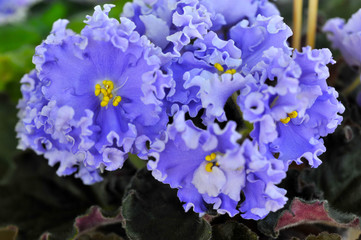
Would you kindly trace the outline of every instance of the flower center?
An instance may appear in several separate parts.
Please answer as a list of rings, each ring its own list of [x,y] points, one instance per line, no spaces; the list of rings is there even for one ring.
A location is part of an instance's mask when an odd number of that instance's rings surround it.
[[[298,115],[297,111],[293,111],[293,112],[286,114],[289,116],[287,117],[279,120],[284,124],[287,124],[292,118],[296,118]]]
[[[101,98],[101,104],[100,102],[101,107],[107,107],[109,103],[111,99],[112,101],[113,106],[118,106],[121,101],[122,100],[120,96],[113,96],[114,84],[111,80],[105,80],[101,83],[103,84],[96,84],[95,87],[95,93],[94,91],[95,96],[100,96]]]
[[[212,172],[212,168],[215,166],[219,166],[219,163],[215,161],[214,161],[217,155],[215,154],[217,153],[211,153],[211,154],[206,156],[205,159],[208,163],[206,164],[205,168],[207,172]]]
[[[232,74],[232,75],[236,73],[236,69],[229,69],[224,72],[224,69],[222,65],[218,63],[215,63],[214,66],[218,71],[230,74]]]

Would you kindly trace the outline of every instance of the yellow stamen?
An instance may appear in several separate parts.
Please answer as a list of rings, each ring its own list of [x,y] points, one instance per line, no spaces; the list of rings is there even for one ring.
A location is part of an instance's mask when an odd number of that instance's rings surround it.
[[[207,172],[212,172],[213,163],[211,162],[210,162],[206,164],[205,168]]]
[[[292,118],[296,118],[298,115],[297,111],[294,111],[288,114],[288,115],[292,120]]]
[[[214,66],[217,70],[223,72],[224,70],[223,66],[221,64],[217,63],[215,63]]]
[[[118,106],[121,101],[121,97],[119,96],[114,97],[113,92],[112,92],[114,88],[114,83],[110,80],[106,80],[102,81],[102,87],[101,84],[96,84],[94,94],[97,96],[99,96],[101,92],[102,96],[103,94],[100,105],[103,107],[109,106],[108,105],[111,99],[113,99],[112,103],[113,105],[114,106]]]
[[[99,89],[95,89],[95,90],[94,94],[95,92],[95,96],[99,96],[100,95],[100,91],[102,90]]]
[[[215,164],[218,168],[220,165],[217,161]]]
[[[113,106],[118,106],[121,101],[121,97],[120,96],[116,96],[113,101]]]
[[[106,89],[107,87],[107,89],[111,89],[111,91],[114,87],[113,82],[109,80],[110,81],[107,81]]]
[[[105,96],[107,96],[108,95],[106,90],[104,89],[100,89],[101,93]]]
[[[211,153],[211,154],[206,156],[205,159],[207,161],[211,161],[215,159],[216,157],[216,153]]]
[[[100,102],[101,107],[104,107],[108,105],[108,101],[101,101],[101,104]]]
[[[285,124],[289,123],[291,118],[289,117],[285,117],[287,118],[281,119],[279,120],[284,124]]]
[[[232,74],[232,75],[236,73],[236,70],[234,69],[227,69],[229,70],[225,71],[225,73]]]

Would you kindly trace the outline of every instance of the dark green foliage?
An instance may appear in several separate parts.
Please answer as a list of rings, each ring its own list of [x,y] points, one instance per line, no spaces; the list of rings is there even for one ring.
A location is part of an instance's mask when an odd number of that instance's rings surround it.
[[[99,207],[92,207],[88,212],[88,214],[77,218],[74,225],[77,233],[74,239],[81,240],[81,239],[108,240],[122,240],[125,233],[122,228],[121,223],[123,219],[119,212],[113,217],[104,217]]]
[[[16,115],[17,111],[15,108],[15,104],[11,102],[7,96],[3,94],[0,94],[0,153],[0,181],[11,167],[12,165],[12,159],[16,152],[17,141],[15,137],[15,133],[14,132],[17,119]]]
[[[170,239],[174,240],[193,239],[205,240],[210,239],[212,230],[209,224],[195,213],[191,211],[185,213],[176,195],[176,190],[172,189],[167,185],[161,183],[154,179],[146,169],[139,171],[132,181],[124,198],[122,208],[122,214],[124,218],[124,224],[128,237],[133,240],[143,239],[152,240],[166,240]]]
[[[340,240],[342,239],[340,235],[333,233],[329,234],[331,233],[324,232],[322,233],[317,236],[312,235],[308,236],[305,240]]]
[[[258,226],[261,231],[265,234],[272,237],[276,237],[279,235],[279,231],[285,229],[303,224],[311,223],[315,224],[316,223],[338,227],[349,228],[360,228],[360,218],[352,214],[341,213],[329,207],[328,202],[326,201],[306,201],[296,198],[290,203],[289,209],[282,209],[274,213],[269,214],[264,220],[258,222]]]
[[[122,170],[113,172],[108,176],[104,182],[90,186],[84,186],[81,181],[72,177],[58,177],[55,172],[55,168],[49,167],[47,162],[44,158],[37,156],[32,152],[28,151],[17,156],[15,160],[16,168],[3,185],[0,185],[1,198],[0,199],[0,226],[3,225],[13,224],[19,227],[19,239],[34,239],[40,236],[44,232],[50,232],[50,239],[55,239],[64,240],[64,238],[72,236],[75,232],[73,228],[74,219],[79,215],[83,214],[89,207],[96,204],[106,206],[107,210],[112,211],[116,210],[120,205],[124,190],[125,185],[129,182],[130,175],[134,173],[134,169],[128,165]],[[123,232],[120,222],[118,222],[118,228]]]
[[[360,120],[358,123],[354,117],[354,120],[348,124],[346,122],[344,127],[339,129],[334,135],[330,137],[327,143],[329,145],[336,146],[338,147],[329,147],[324,156],[325,161],[320,167],[313,172],[313,176],[320,189],[324,192],[325,198],[329,200],[330,204],[341,211],[354,213],[360,215],[361,213],[361,157],[361,149],[360,147],[361,137],[359,129]],[[345,126],[356,126],[351,128],[353,137],[348,143],[345,134]],[[347,132],[350,129],[346,129]]]
[[[0,225],[13,224],[19,227],[19,239],[34,239],[40,236],[43,232],[48,231],[59,234],[58,240],[63,238],[61,236],[72,231],[72,224],[74,217],[84,212],[92,203],[92,193],[90,187],[84,187],[81,182],[70,177],[65,179],[56,176],[54,168],[49,167],[46,160],[30,152],[26,152],[17,156],[15,162],[17,167],[5,184],[0,186],[0,190],[1,194],[0,203],[1,212],[0,217]]]
[[[257,240],[258,238],[257,234],[251,231],[249,228],[242,224],[238,222],[232,221],[230,221],[223,224],[218,224],[213,226],[212,229],[212,240]]]

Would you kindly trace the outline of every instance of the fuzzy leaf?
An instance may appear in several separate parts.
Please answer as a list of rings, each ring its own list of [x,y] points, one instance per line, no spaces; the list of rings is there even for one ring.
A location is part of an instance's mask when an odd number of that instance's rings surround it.
[[[0,219],[0,224],[14,224],[18,226],[20,230],[19,236],[25,239],[35,239],[39,237],[41,233],[47,231],[63,233],[71,232],[72,228],[72,223],[75,217],[86,210],[92,203],[92,198],[88,188],[83,188],[82,184],[79,180],[75,180],[71,178],[60,178],[55,174],[55,170],[47,165],[47,161],[31,152],[25,152],[18,156],[15,162],[17,167],[4,185],[0,185],[0,191],[3,197],[0,198],[0,206],[1,210]]]
[[[313,224],[317,223],[331,226],[347,228],[350,227],[356,228],[360,227],[360,220],[357,216],[350,214],[343,214],[329,207],[328,201],[322,201],[318,200],[312,201],[305,201],[296,197],[290,204],[289,209],[285,210],[280,210],[274,213],[269,214],[266,218],[258,223],[259,230],[268,236],[277,237],[281,230],[303,224]]]
[[[94,206],[89,209],[87,214],[76,218],[74,226],[77,233],[74,239],[78,240],[82,239],[107,240],[122,240],[125,233],[123,228],[122,230],[122,221],[123,219],[120,213],[116,213],[114,217],[105,217],[101,211],[100,207]]]
[[[123,240],[123,236],[125,236],[125,232],[122,226],[122,217],[119,212],[114,214],[111,214],[115,217],[108,217],[104,216],[101,210],[98,206],[92,206],[87,212],[87,214],[77,217],[74,224],[75,234],[71,239],[74,240]],[[41,236],[40,240],[49,240],[58,239],[59,235],[54,235],[48,232],[46,232]]]
[[[317,185],[324,193],[324,198],[327,199],[332,207],[342,212],[353,213],[360,216],[361,214],[361,185],[359,184],[361,180],[361,163],[360,159],[361,151],[360,145],[361,139],[361,124],[361,117],[360,108],[353,102],[348,103],[345,99],[343,104],[347,107],[345,113],[343,114],[344,118],[343,125],[337,128],[336,132],[325,139],[325,143],[327,150],[322,156],[323,163],[316,169],[313,172],[310,176]],[[353,136],[350,138],[350,133]]]
[[[6,197],[0,197],[0,225],[14,224],[19,227],[19,239],[36,239],[44,232],[50,232],[50,239],[56,239],[63,240],[74,234],[73,225],[75,218],[86,211],[91,205],[102,205],[111,211],[119,208],[123,194],[125,184],[129,181],[130,177],[127,172],[130,174],[134,173],[133,167],[126,164],[122,170],[116,171],[108,174],[105,181],[91,186],[84,185],[80,180],[73,177],[58,177],[55,172],[56,168],[49,167],[47,162],[44,158],[37,156],[32,152],[28,151],[19,155],[15,161],[17,167],[11,176],[0,187],[1,195]],[[117,227],[121,229],[121,224]]]
[[[342,239],[340,235],[334,233],[330,233],[324,232],[318,235],[319,236],[312,235],[308,236],[305,240],[340,240]]]
[[[74,238],[77,240],[123,240],[125,239],[121,237],[114,233],[106,234],[105,234],[98,232],[89,232],[91,233],[86,233],[80,237],[78,238]]]
[[[12,167],[13,163],[12,159],[15,155],[17,151],[16,149],[17,141],[15,137],[15,131],[14,131],[17,120],[16,114],[17,112],[15,106],[6,95],[0,94],[0,133],[1,131],[0,138],[0,180],[4,176],[8,169]]]
[[[166,239],[179,240],[190,239],[205,240],[211,238],[211,228],[209,224],[195,213],[190,211],[186,213],[182,207],[176,194],[176,190],[172,189],[168,186],[155,180],[146,169],[142,169],[137,174],[132,181],[123,201],[121,211],[124,218],[124,227],[129,238],[133,240],[143,239],[152,240],[168,240]]]
[[[99,207],[95,206],[94,206],[92,207],[91,207],[88,214],[84,216],[78,217],[77,218],[75,222],[75,226],[77,230],[78,233],[81,233],[90,230],[88,229],[96,228],[101,226],[114,224],[122,222],[122,218],[120,214],[119,214],[113,218],[108,218],[103,216]]]
[[[257,240],[258,238],[257,234],[253,232],[247,227],[241,223],[235,222],[236,221],[232,221],[221,224],[220,224],[212,226],[212,240]]]

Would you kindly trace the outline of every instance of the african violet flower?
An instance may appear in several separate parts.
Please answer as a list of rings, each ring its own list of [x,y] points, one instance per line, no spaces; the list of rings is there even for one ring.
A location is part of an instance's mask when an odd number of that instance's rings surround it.
[[[172,63],[168,68],[172,74],[175,82],[175,88],[173,92],[168,92],[167,101],[170,110],[168,114],[173,115],[179,108],[189,112],[191,116],[196,116],[201,108],[206,108],[206,118],[212,119],[217,118],[223,121],[226,120],[223,108],[226,101],[231,94],[241,88],[244,81],[244,77],[237,73],[233,78],[229,71],[222,75],[214,66],[222,67],[222,65],[230,69],[237,68],[242,63],[241,58],[241,51],[235,46],[233,41],[226,41],[219,39],[217,35],[213,32],[209,32],[203,39],[197,39],[188,51],[184,52],[182,56]],[[213,97],[205,99],[209,95]]]
[[[165,97],[165,88],[170,88],[170,78],[161,71],[161,66],[167,62],[168,58],[144,36],[134,31],[135,25],[129,20],[123,17],[120,21],[107,17],[112,5],[105,5],[103,10],[97,5],[93,16],[87,16],[86,26],[79,35],[66,28],[67,20],[60,20],[56,22],[50,35],[37,49],[33,61],[36,66],[37,71],[24,78],[22,90],[24,98],[19,104],[21,118],[17,128],[21,148],[32,148],[46,157],[51,165],[60,162],[59,175],[68,175],[79,169],[78,175],[87,185],[101,179],[95,172],[100,169],[115,170],[121,167],[129,152],[143,156],[147,151],[146,142],[154,140],[165,128],[169,117],[164,113],[161,100]]]
[[[192,39],[201,38],[205,35],[211,26],[210,14],[203,5],[200,4],[198,0],[178,0],[174,1],[166,0],[133,0],[135,1],[126,3],[124,7],[123,16],[130,18],[137,25],[136,30],[141,34],[145,35],[158,46],[167,51],[173,52],[178,55],[183,46],[189,44]]]
[[[178,55],[183,47],[190,44],[191,40],[198,39],[203,39],[209,30],[218,31],[220,38],[225,39],[229,36],[223,36],[222,30],[226,31],[230,28],[243,20],[253,23],[258,15],[268,17],[280,14],[275,5],[266,0],[227,0],[223,1],[207,0],[135,0],[126,3],[124,7],[123,16],[127,17],[134,21],[137,26],[136,30],[141,34],[145,34],[149,39],[166,51],[172,52]]]
[[[361,43],[361,29],[360,25],[361,17],[361,10],[360,8],[345,24],[345,20],[340,18],[335,18],[328,20],[323,28],[323,31],[327,32],[328,39],[332,42],[333,47],[340,50],[345,60],[349,65],[354,66],[361,67],[361,52],[357,51]]]
[[[212,0],[200,0],[200,3],[204,5],[211,14],[212,18],[211,18],[213,25],[211,30],[216,31],[221,28],[225,29],[235,25],[241,21],[246,20],[253,23],[258,15],[269,17],[275,15],[279,15],[279,11],[275,5],[267,0],[226,0],[222,1]]]
[[[196,212],[203,214],[213,209],[221,214],[228,213],[231,217],[240,212],[244,218],[263,219],[269,212],[279,210],[286,203],[285,190],[275,187],[285,176],[285,171],[292,160],[300,163],[304,156],[314,168],[321,164],[318,155],[325,151],[322,138],[333,131],[342,120],[343,105],[337,101],[337,92],[327,85],[328,69],[326,65],[333,62],[329,51],[306,48],[300,53],[289,48],[287,40],[292,33],[290,29],[283,21],[274,5],[265,0],[235,1],[224,1],[225,6],[242,7],[244,11],[239,16],[229,13],[227,8],[215,1],[181,0],[136,0],[125,5],[123,16],[120,21],[107,17],[112,5],[105,5],[103,10],[96,6],[94,16],[88,18],[86,27],[78,35],[66,28],[67,20],[56,21],[50,35],[37,49],[33,60],[37,69],[22,79],[23,100],[19,102],[19,113],[20,121],[17,128],[21,148],[29,147],[46,157],[51,165],[59,163],[58,175],[68,175],[74,173],[88,184],[101,180],[99,172],[104,169],[112,171],[121,167],[129,152],[145,159],[149,156],[155,158],[148,162],[148,169],[152,171],[154,177],[176,189],[186,211],[192,208]],[[243,119],[253,125],[253,131],[242,139],[236,128],[242,125],[228,119],[224,106],[231,96]],[[203,128],[196,127],[191,120],[185,120],[186,112],[191,118],[202,117]],[[216,122],[224,122],[222,130]],[[246,198],[240,203],[242,193]],[[174,121],[170,125],[168,117]]]
[[[202,39],[198,39],[194,41],[193,45],[185,47],[182,56],[169,67],[173,75],[175,83],[175,92],[168,95],[167,99],[171,108],[171,113],[173,113],[178,109],[189,110],[191,116],[195,116],[200,109],[204,107],[205,111],[203,118],[205,123],[212,122],[216,119],[219,121],[226,121],[227,119],[223,108],[228,98],[234,93],[245,88],[245,82],[250,80],[252,76],[248,74],[251,68],[261,61],[263,55],[266,50],[272,47],[278,47],[287,53],[292,53],[286,42],[288,38],[292,33],[289,27],[283,22],[281,17],[276,15],[269,18],[258,16],[255,22],[251,25],[245,20],[230,29],[230,35],[232,39],[226,41],[219,38],[215,32],[211,31]]]
[[[272,48],[265,52],[262,62],[256,65],[251,71],[257,80],[249,84],[249,92],[241,93],[238,99],[238,103],[246,120],[254,123],[254,129],[251,135],[254,140],[258,142],[262,154],[273,156],[288,163],[292,161],[302,163],[301,158],[306,158],[311,166],[316,167],[321,163],[318,156],[326,150],[321,137],[331,134],[343,119],[339,114],[343,113],[345,107],[337,100],[338,94],[334,88],[327,86],[326,80],[329,75],[327,64],[333,62],[329,49],[313,50],[308,46],[301,52],[295,51],[292,58],[280,49]]]
[[[271,211],[276,211],[286,203],[285,190],[277,188],[274,184],[279,183],[285,176],[283,162],[275,159],[268,160],[258,152],[257,147],[247,140],[240,146],[237,142],[241,136],[235,131],[236,123],[232,121],[228,122],[224,129],[220,129],[217,124],[212,124],[205,130],[195,127],[191,120],[185,121],[184,117],[185,113],[181,111],[174,116],[174,122],[170,125],[162,140],[157,141],[151,147],[155,150],[151,154],[156,160],[148,162],[148,169],[152,170],[153,176],[160,181],[168,184],[173,188],[178,188],[178,198],[183,202],[186,211],[192,208],[196,212],[203,214],[212,208],[221,214],[228,213],[231,217],[240,212],[237,205],[240,200],[241,191],[244,191],[246,199],[241,205],[240,209],[243,217],[257,219],[263,218]]]
[[[38,1],[39,0],[0,0],[0,25],[20,20],[24,17],[27,9],[30,5]]]
[[[259,1],[223,1],[221,4],[215,1],[179,0],[175,1],[157,0],[153,1],[137,0],[125,5],[123,15],[133,19],[137,26],[136,30],[146,35],[166,52],[170,51],[177,56],[167,70],[171,73],[174,79],[175,89],[167,95],[168,112],[171,116],[180,109],[189,112],[191,116],[195,116],[202,108],[206,109],[203,119],[205,123],[214,121],[215,118],[221,121],[227,121],[223,107],[228,98],[235,92],[239,90],[243,84],[246,71],[258,62],[266,49],[272,46],[282,48],[286,51],[291,49],[287,46],[286,40],[292,33],[290,29],[283,21],[274,5],[265,0]],[[210,17],[228,32],[226,38],[221,34],[211,31],[212,23]],[[240,14],[237,10],[232,14],[234,7],[240,7],[244,10]],[[180,35],[186,41],[179,42],[179,38],[173,38]],[[233,76],[235,70],[241,73]],[[219,80],[222,84],[216,84]]]

